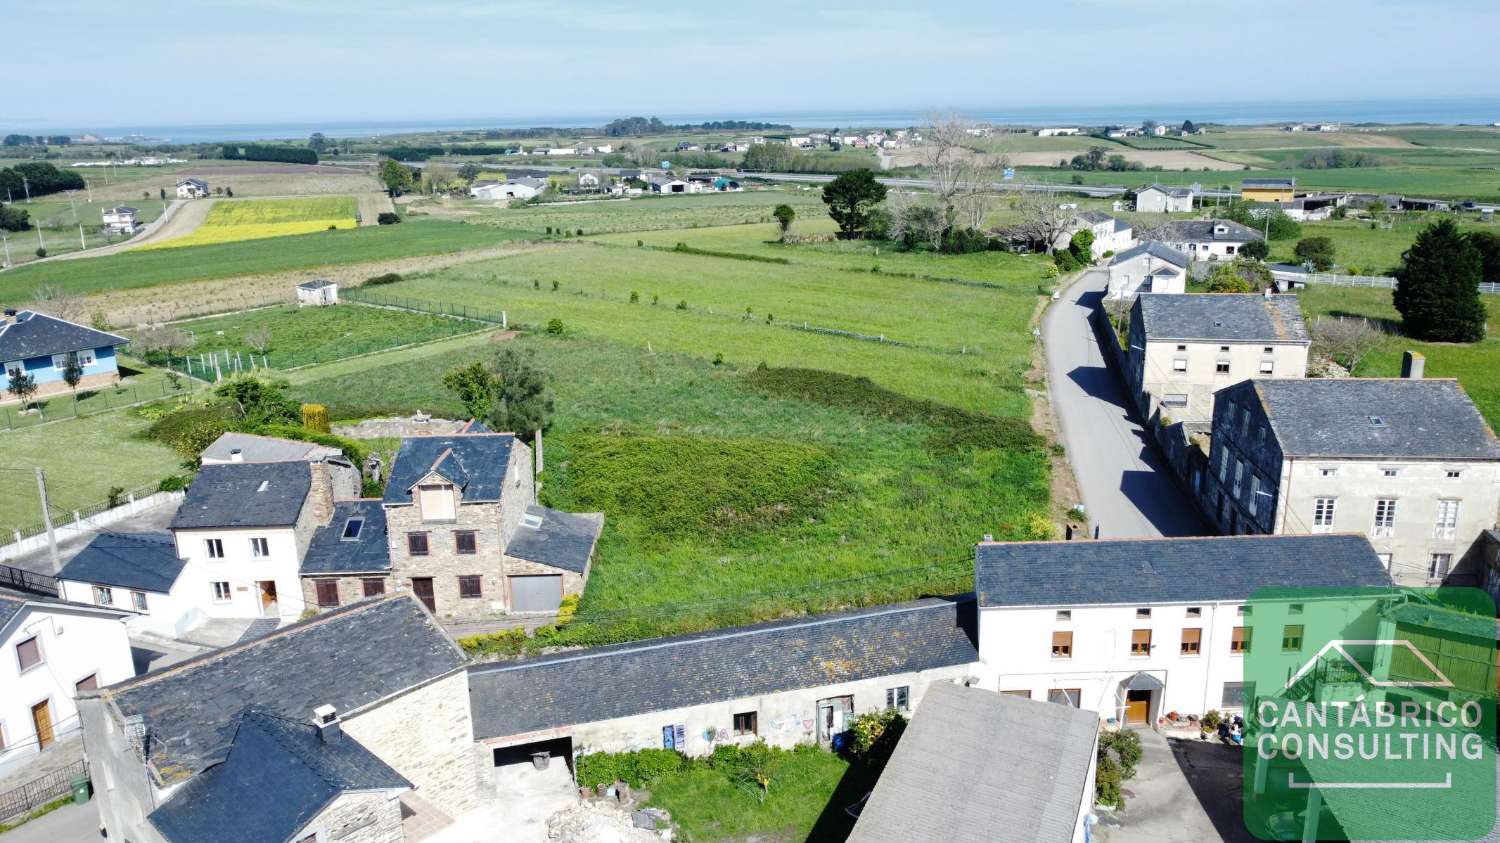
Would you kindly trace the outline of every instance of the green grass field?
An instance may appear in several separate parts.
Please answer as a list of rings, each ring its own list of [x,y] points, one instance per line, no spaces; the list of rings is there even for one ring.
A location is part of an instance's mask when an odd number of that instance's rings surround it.
[[[77,294],[253,274],[286,271],[320,266],[447,253],[487,247],[536,236],[530,232],[436,220],[410,220],[400,225],[367,227],[247,241],[138,252],[20,267],[0,274],[0,298],[8,300],[28,299],[39,286],[54,285]]]
[[[264,355],[273,369],[283,369],[337,360],[404,345],[428,342],[485,328],[484,324],[461,319],[347,304],[333,307],[300,307],[289,305],[180,323],[176,327],[191,332],[196,342],[187,353],[194,355],[228,352],[232,355]],[[249,340],[270,339],[263,351],[256,349]]]
[[[1375,321],[1390,332],[1362,362],[1355,373],[1360,376],[1387,377],[1400,375],[1401,353],[1408,348],[1426,355],[1426,377],[1454,377],[1458,379],[1492,427],[1500,428],[1500,345],[1500,336],[1493,332],[1480,343],[1470,344],[1427,343],[1410,340],[1399,335],[1400,316],[1391,303],[1391,291],[1365,288],[1347,288],[1312,285],[1299,293],[1304,311],[1311,320],[1323,315],[1364,317]],[[1500,296],[1483,295],[1492,327],[1500,316]]]

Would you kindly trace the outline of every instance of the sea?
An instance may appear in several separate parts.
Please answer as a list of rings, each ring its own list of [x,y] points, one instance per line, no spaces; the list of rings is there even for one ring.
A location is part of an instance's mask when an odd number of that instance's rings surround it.
[[[983,106],[944,108],[941,113],[958,113],[971,120],[999,125],[1042,126],[1137,124],[1147,119],[1170,124],[1185,120],[1226,125],[1264,125],[1291,122],[1334,122],[1349,125],[1376,124],[1500,125],[1500,98],[1410,98],[1394,99],[1150,103],[1067,106]],[[312,121],[187,125],[140,125],[0,126],[0,131],[19,130],[29,134],[94,134],[102,137],[174,143],[302,139],[317,131],[330,137],[357,138],[430,132],[541,127],[571,128],[598,127],[627,114],[539,115],[459,117],[412,120]],[[897,128],[930,123],[933,109],[773,111],[658,113],[659,119],[672,124],[695,124],[713,121],[736,120],[789,125],[800,128]]]

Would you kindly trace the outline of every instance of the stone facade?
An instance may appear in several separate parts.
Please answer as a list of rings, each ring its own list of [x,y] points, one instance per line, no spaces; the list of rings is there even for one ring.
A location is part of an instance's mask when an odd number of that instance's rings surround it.
[[[309,835],[317,835],[315,840],[343,843],[398,843],[405,840],[399,796],[389,792],[373,793],[347,793],[339,797],[305,826],[293,839],[300,840]]]
[[[412,783],[416,794],[452,817],[479,806],[479,772],[476,768],[466,672],[460,671],[382,702],[377,707],[348,717],[342,724],[343,730]]]

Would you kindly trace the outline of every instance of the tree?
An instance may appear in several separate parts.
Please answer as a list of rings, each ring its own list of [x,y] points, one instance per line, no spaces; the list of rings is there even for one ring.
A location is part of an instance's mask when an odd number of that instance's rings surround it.
[[[789,234],[791,227],[796,215],[795,211],[790,205],[784,204],[779,204],[773,210],[772,215],[778,223],[780,232],[780,239],[785,240]]]
[[[495,376],[480,362],[476,361],[467,365],[456,367],[445,373],[442,379],[443,385],[457,395],[469,418],[482,418],[489,412],[495,401],[498,387]]]
[[[1422,230],[1414,243],[1402,256],[1402,264],[1395,274],[1399,284],[1393,295],[1393,305],[1402,314],[1404,329],[1409,336],[1427,341],[1476,342],[1484,337],[1486,312],[1478,288],[1483,266],[1483,258],[1479,249],[1461,233],[1452,219],[1443,219]]]
[[[1269,246],[1265,240],[1261,239],[1257,239],[1248,242],[1241,247],[1238,254],[1243,258],[1260,261],[1264,261],[1269,255]]]
[[[1328,236],[1315,236],[1299,240],[1294,248],[1294,254],[1300,262],[1310,264],[1316,271],[1325,272],[1333,266],[1335,250],[1334,243]]]
[[[62,375],[64,380],[71,390],[76,390],[84,375],[84,371],[76,352],[68,352]]]
[[[414,177],[411,169],[395,160],[387,159],[381,163],[379,170],[379,177],[389,193],[394,197],[400,195],[414,184]]]
[[[311,149],[317,153],[322,154],[327,148],[327,140],[323,133],[319,132],[315,132],[310,135],[307,145]]]
[[[1323,316],[1314,323],[1312,333],[1312,349],[1314,354],[1327,357],[1342,366],[1352,375],[1361,361],[1375,346],[1380,340],[1381,334],[1367,319]]]
[[[530,437],[535,431],[544,430],[550,426],[554,409],[553,399],[546,385],[546,373],[535,365],[530,354],[508,348],[501,352],[496,361],[495,374],[498,381],[498,390],[486,420],[493,430],[514,432],[523,437]]]
[[[857,237],[868,228],[871,210],[886,198],[887,188],[876,180],[873,171],[861,168],[842,174],[826,185],[822,192],[823,201],[829,206],[829,214],[840,227],[840,236],[847,239]]]
[[[1484,282],[1500,283],[1500,235],[1490,231],[1473,231],[1468,234],[1469,241],[1479,252],[1481,256],[1481,275]]]
[[[18,368],[10,371],[7,388],[10,393],[20,400],[23,410],[37,390],[35,377]]]

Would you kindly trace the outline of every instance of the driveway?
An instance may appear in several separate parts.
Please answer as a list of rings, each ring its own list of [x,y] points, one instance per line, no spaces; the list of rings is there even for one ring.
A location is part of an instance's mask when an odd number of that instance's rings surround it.
[[[1120,376],[1106,366],[1088,319],[1090,308],[1102,298],[1107,282],[1107,272],[1097,269],[1083,274],[1046,312],[1042,327],[1048,366],[1049,391],[1069,460],[1075,473],[1091,525],[1096,526],[1101,538],[1211,535],[1199,517],[1192,501],[1182,492],[1143,428],[1133,418]]]
[[[1242,786],[1242,750],[1228,748],[1215,741],[1168,739],[1150,729],[1137,730],[1141,736],[1143,755],[1135,777],[1125,784],[1126,808],[1113,814],[1101,813],[1101,821],[1094,831],[1100,843],[1201,843],[1205,841],[1225,841],[1229,843],[1252,843],[1257,839],[1243,827]]]

